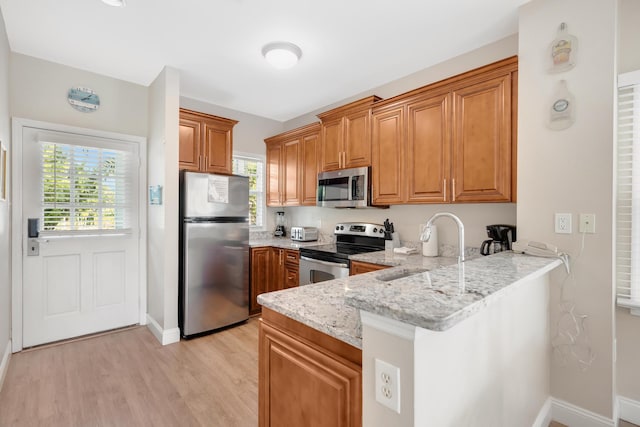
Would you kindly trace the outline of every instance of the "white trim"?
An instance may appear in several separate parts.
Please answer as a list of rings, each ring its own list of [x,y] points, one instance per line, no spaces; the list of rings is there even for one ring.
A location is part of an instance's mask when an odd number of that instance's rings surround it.
[[[22,272],[23,240],[24,231],[22,227],[22,168],[17,165],[22,165],[23,129],[27,127],[117,140],[135,143],[139,145],[138,149],[140,158],[139,181],[140,189],[138,205],[139,223],[139,252],[140,323],[145,325],[146,319],[147,298],[146,241],[147,219],[146,210],[147,164],[146,160],[147,142],[145,137],[71,126],[13,117],[12,122],[12,146],[11,191],[12,199],[11,208],[12,250],[11,261],[12,265],[11,286],[12,298],[11,302],[12,312],[11,332],[12,340],[12,352],[22,351],[23,325],[22,314]]]
[[[156,338],[163,346],[166,345],[178,342],[180,341],[180,328],[175,328],[164,330],[159,324],[159,323],[148,314],[146,315],[148,328]]]
[[[5,378],[8,371],[9,363],[11,355],[11,351],[12,347],[11,340],[9,340],[5,348],[2,359],[0,362],[0,392],[2,388]]]
[[[551,419],[555,421],[559,422],[568,426],[591,427],[614,427],[618,424],[614,420],[592,412],[562,400],[551,397]]]
[[[412,341],[415,339],[415,335],[416,327],[396,320],[381,316],[361,310],[360,313],[362,324],[376,329],[400,338]]]
[[[551,404],[552,398],[548,397],[540,410],[536,419],[532,425],[532,427],[548,427],[552,420],[551,415]]]
[[[640,401],[633,400],[623,396],[619,396],[617,397],[619,409],[619,418],[632,423],[640,425]]]
[[[618,75],[618,88],[632,85],[640,83],[640,70],[636,70]]]

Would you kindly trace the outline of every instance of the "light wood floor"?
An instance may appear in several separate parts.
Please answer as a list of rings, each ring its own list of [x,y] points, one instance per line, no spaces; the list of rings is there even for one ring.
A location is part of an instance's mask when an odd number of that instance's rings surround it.
[[[250,319],[246,324],[207,336],[162,347],[145,326],[79,341],[13,354],[0,398],[0,426],[225,426],[257,426],[257,373],[258,319]]]

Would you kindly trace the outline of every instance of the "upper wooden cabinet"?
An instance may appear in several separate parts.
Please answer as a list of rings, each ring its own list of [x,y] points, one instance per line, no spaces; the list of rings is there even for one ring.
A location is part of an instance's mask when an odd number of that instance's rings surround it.
[[[372,195],[374,204],[474,202],[503,202],[515,200],[515,156],[516,134],[513,129],[517,115],[512,112],[517,103],[513,80],[517,78],[517,56],[445,80],[376,104],[372,112]]]
[[[232,174],[232,130],[237,121],[197,112],[184,109],[180,109],[179,154],[179,168],[195,171],[226,174]]]
[[[327,171],[345,168],[371,166],[371,106],[382,98],[371,96],[323,113],[316,116],[322,121],[321,138],[320,171]]]
[[[510,72],[454,90],[453,97],[455,108],[453,116],[453,162],[452,193],[453,201],[459,202],[502,201],[511,201],[511,77]]]
[[[286,206],[315,205],[316,201],[320,124],[316,123],[265,139],[267,160],[267,206]]]

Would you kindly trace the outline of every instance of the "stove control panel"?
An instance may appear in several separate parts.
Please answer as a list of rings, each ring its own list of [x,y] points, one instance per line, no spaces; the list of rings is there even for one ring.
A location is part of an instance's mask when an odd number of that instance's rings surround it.
[[[373,237],[384,239],[384,226],[380,224],[364,223],[350,222],[348,223],[338,223],[335,227],[334,234],[339,235],[353,235]]]

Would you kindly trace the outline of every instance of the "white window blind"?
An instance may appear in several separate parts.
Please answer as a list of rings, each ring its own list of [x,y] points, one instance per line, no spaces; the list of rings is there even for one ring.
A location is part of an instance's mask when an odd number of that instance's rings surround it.
[[[264,227],[264,213],[265,209],[264,190],[264,160],[260,158],[242,155],[233,155],[233,173],[249,177],[249,223],[251,228],[260,228]]]
[[[618,305],[632,308],[632,314],[640,314],[640,71],[620,75],[618,81],[618,115],[617,138],[617,184],[616,207],[616,269],[617,301]]]
[[[76,232],[106,233],[127,231],[133,226],[132,221],[136,212],[136,204],[134,191],[137,181],[137,166],[134,162],[135,157],[132,152],[106,148],[42,141],[40,143],[42,181],[41,186],[42,216],[42,231],[57,234],[65,234]]]

